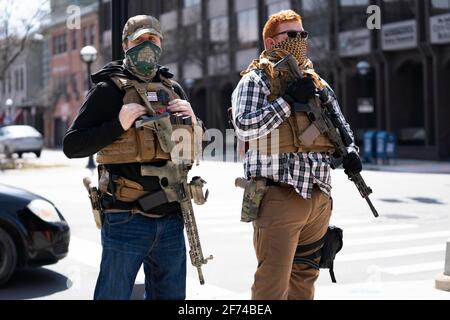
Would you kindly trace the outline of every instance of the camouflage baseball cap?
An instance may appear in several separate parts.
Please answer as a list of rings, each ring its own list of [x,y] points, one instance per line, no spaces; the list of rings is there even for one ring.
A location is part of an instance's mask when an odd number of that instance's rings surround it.
[[[122,37],[122,41],[128,40],[133,41],[143,34],[148,33],[153,34],[163,39],[160,23],[155,17],[147,15],[139,15],[129,18],[124,27]]]

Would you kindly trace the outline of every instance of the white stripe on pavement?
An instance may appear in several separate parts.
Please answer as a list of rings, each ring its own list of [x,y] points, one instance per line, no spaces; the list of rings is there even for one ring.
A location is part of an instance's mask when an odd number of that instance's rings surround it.
[[[450,231],[442,231],[438,232],[415,233],[401,234],[403,235],[384,236],[369,238],[363,238],[347,240],[344,241],[344,247],[354,246],[365,245],[377,244],[398,242],[420,240],[438,238],[445,238],[450,237]],[[344,229],[344,234],[346,233]]]
[[[375,259],[382,258],[404,256],[418,254],[429,253],[434,252],[445,251],[445,244],[441,244],[437,245],[433,245],[412,247],[402,248],[387,250],[367,251],[355,253],[336,255],[336,261],[343,262],[355,261]],[[345,249],[345,243],[344,246]]]
[[[353,234],[382,232],[389,231],[395,231],[413,229],[418,228],[418,225],[412,224],[383,225],[379,225],[358,227],[342,228],[344,232],[344,237],[349,234],[353,235]],[[229,229],[231,230],[227,230],[228,228],[224,227],[220,229],[211,229],[215,232],[220,233],[233,233],[244,232],[248,230],[252,231],[252,229],[246,229],[235,227]],[[252,234],[248,234],[244,237],[248,238],[252,238],[253,236]],[[347,240],[344,243],[344,247],[346,246]],[[354,241],[357,242],[356,238]]]
[[[418,228],[418,225],[414,224],[405,224],[387,225],[383,225],[379,224],[381,225],[368,226],[344,228],[344,235],[349,234],[355,234],[373,232],[381,232],[388,231],[405,230]],[[211,229],[210,231],[220,233],[235,233],[244,232],[252,229],[251,224],[234,226],[230,227],[224,226],[220,228]]]
[[[369,226],[355,227],[347,228],[343,228],[344,232],[344,236],[348,234],[355,234],[373,232],[382,232],[387,231],[404,230],[418,228],[418,225],[414,224],[405,224],[385,225],[381,224],[379,225]]]
[[[438,262],[434,262],[418,264],[403,265],[403,266],[383,268],[377,269],[377,271],[384,273],[395,275],[401,275],[417,273],[426,271],[443,270],[444,270],[444,263],[445,262],[442,261]]]
[[[253,232],[253,229],[252,224],[248,224],[248,225],[237,226],[227,227],[226,226],[222,228],[206,229],[205,232],[214,233],[226,234],[233,233],[241,233],[246,234],[249,232]]]
[[[333,215],[330,221],[330,225],[340,226],[347,225],[359,225],[357,224],[365,225],[375,223],[373,220],[368,220],[364,218],[358,219],[338,219],[340,218],[333,219]]]

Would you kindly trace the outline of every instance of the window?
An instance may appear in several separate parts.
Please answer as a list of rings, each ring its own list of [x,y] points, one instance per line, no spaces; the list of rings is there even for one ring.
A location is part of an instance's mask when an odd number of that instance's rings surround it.
[[[76,50],[78,46],[77,41],[77,30],[72,30],[71,34],[72,40],[72,50]]]
[[[20,77],[19,83],[19,87],[21,91],[24,90],[24,70],[22,67],[19,71],[19,79]]]
[[[11,72],[9,70],[7,78],[8,84],[8,93],[10,94],[12,90],[11,76]]]
[[[62,53],[66,52],[68,48],[67,43],[67,35],[65,32],[64,34],[56,35],[52,36],[52,47],[53,55],[61,54]]]
[[[432,0],[432,7],[436,9],[445,9],[449,10],[450,8],[450,1],[448,0]]]
[[[340,0],[339,30],[344,31],[355,30],[363,28],[367,28],[367,8],[369,4],[369,0]]]
[[[83,47],[87,45],[88,39],[88,31],[87,27],[83,27],[82,30],[82,43]]]
[[[366,6],[366,8],[369,4],[369,0],[340,0],[340,4],[342,7],[349,6]]]
[[[74,94],[75,98],[75,100],[79,100],[80,98],[80,96],[78,90],[77,80],[77,76],[74,72],[70,77],[70,91]]]
[[[431,0],[431,11],[432,15],[450,13],[450,0]]]
[[[200,4],[201,2],[201,0],[184,0],[184,6],[185,8],[195,6]]]
[[[67,34],[66,32],[62,35],[61,39],[62,37],[61,42],[62,40],[62,53],[66,52],[68,47],[67,44]]]
[[[304,18],[311,15],[319,16],[324,13],[330,13],[330,10],[328,6],[328,1],[326,0],[303,0],[302,5],[302,13],[301,11],[303,18]],[[304,14],[307,13],[307,15]]]
[[[414,19],[415,17],[415,0],[383,0],[382,17],[383,23],[388,23],[407,20]]]
[[[227,16],[221,16],[223,17],[212,18],[210,21],[210,41],[213,47],[213,50],[217,51],[221,51],[226,50],[228,42],[229,36],[229,22]]]
[[[53,35],[52,38],[52,54],[55,55],[57,54],[57,40],[56,36]]]
[[[95,45],[95,32],[96,30],[95,25],[91,25],[89,28],[90,38],[90,43],[91,45]]]
[[[258,13],[256,8],[239,12],[237,17],[238,23],[238,38],[240,43],[243,44],[256,42],[258,39],[259,30],[258,29]]]
[[[269,16],[278,12],[282,10],[291,9],[291,5],[290,1],[279,1],[281,2],[276,2],[268,5],[267,7],[267,11]]]
[[[177,7],[177,0],[162,0],[161,2],[161,6],[162,12],[160,13],[164,13],[172,11],[176,9]]]
[[[14,72],[14,79],[15,87],[14,85],[15,91],[19,91],[19,70],[16,69]]]

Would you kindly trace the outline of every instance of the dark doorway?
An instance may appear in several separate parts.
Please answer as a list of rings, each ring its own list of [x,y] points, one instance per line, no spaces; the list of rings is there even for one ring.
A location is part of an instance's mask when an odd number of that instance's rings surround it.
[[[440,71],[441,75],[439,83],[439,91],[438,120],[438,140],[439,148],[440,152],[439,157],[443,159],[450,160],[450,127],[448,124],[448,119],[450,119],[450,92],[449,88],[450,78],[450,59],[445,65],[444,70]]]
[[[364,131],[376,129],[376,98],[375,75],[372,70],[368,73],[363,75],[356,72],[352,73],[347,79],[347,88],[345,89],[347,94],[347,101],[343,101],[340,103],[346,103],[345,107],[342,104],[341,108],[345,110],[345,116],[351,127],[354,132],[356,142],[361,143]]]
[[[392,130],[397,132],[398,136],[398,141],[400,145],[424,145],[426,140],[424,109],[424,103],[423,68],[421,63],[409,60],[400,65],[394,73],[391,89],[391,106]]]

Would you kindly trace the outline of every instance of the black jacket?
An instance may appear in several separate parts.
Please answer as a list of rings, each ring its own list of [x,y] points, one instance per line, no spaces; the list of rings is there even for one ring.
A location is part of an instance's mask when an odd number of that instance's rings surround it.
[[[121,91],[109,78],[114,75],[125,76],[131,79],[139,80],[123,67],[122,61],[114,61],[105,66],[102,70],[91,76],[92,80],[95,85],[89,92],[75,120],[65,135],[63,143],[63,151],[68,158],[80,158],[87,157],[96,153],[103,148],[112,143],[124,132],[119,120],[118,116],[123,104],[124,91]],[[140,163],[131,163],[129,164],[117,164],[105,165],[109,172],[140,183],[146,191],[154,192],[161,189],[157,177],[144,177],[140,175]],[[152,210],[152,213],[161,214],[180,210],[178,203],[171,203],[159,207]],[[159,75],[162,74],[168,78],[174,77],[166,68],[160,67],[154,81],[160,81]],[[175,82],[173,82],[176,93],[183,99],[187,99],[186,95],[180,86]],[[151,163],[154,165],[164,165],[165,162]]]

